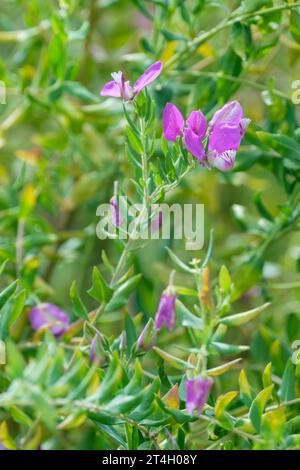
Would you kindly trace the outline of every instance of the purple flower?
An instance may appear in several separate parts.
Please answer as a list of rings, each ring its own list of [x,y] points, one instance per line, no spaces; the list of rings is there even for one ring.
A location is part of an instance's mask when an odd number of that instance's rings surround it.
[[[70,320],[68,315],[61,309],[57,306],[53,304],[49,303],[40,304],[32,308],[29,314],[30,321],[32,326],[34,330],[39,331],[41,328],[49,326],[50,331],[51,330],[55,337],[59,338],[65,333],[68,328],[70,324]]]
[[[210,165],[219,169],[222,171],[228,171],[233,168],[235,159],[236,152],[240,145],[250,121],[249,119],[245,118],[242,106],[236,101],[228,103],[215,113],[209,124],[208,161]]]
[[[131,101],[140,91],[146,87],[156,79],[160,74],[162,70],[163,66],[162,62],[157,61],[148,68],[138,79],[132,88],[129,81],[125,81],[124,73],[120,71],[111,74],[113,79],[113,80],[105,84],[100,93],[102,97],[103,96],[107,96],[121,98],[125,101]]]
[[[204,161],[205,157],[205,150],[202,142],[206,134],[207,127],[205,118],[201,111],[192,111],[185,123],[182,115],[176,106],[169,102],[165,107],[163,113],[163,129],[166,140],[175,142],[179,136],[183,136],[185,145],[187,149],[190,153],[201,161]]]
[[[157,312],[155,318],[155,328],[158,332],[164,325],[170,330],[174,329],[175,325],[176,315],[176,306],[175,308],[176,300],[176,295],[167,293],[168,292],[163,292],[160,301]]]
[[[110,201],[111,210],[113,223],[116,227],[120,227],[121,223],[121,217],[120,210],[118,204],[117,197],[115,196],[113,196]]]
[[[187,380],[185,383],[186,391],[186,406],[189,413],[192,414],[195,408],[200,415],[207,400],[209,395],[210,390],[212,386],[213,382],[212,378],[208,377],[206,378],[202,377],[198,377],[191,380]]]

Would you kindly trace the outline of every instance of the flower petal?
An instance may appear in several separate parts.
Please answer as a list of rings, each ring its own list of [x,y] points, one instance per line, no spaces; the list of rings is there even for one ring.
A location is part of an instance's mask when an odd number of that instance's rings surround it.
[[[220,154],[216,152],[208,152],[208,161],[210,165],[211,166],[216,168],[224,172],[230,171],[234,167],[236,151],[231,150],[233,151],[227,151]]]
[[[247,118],[243,118],[240,122],[240,126],[242,138],[244,136],[249,125],[251,121],[251,120]]]
[[[100,93],[101,96],[120,97],[121,97],[121,94],[120,89],[117,83],[113,80],[105,84]]]
[[[210,122],[210,126],[212,127],[218,124],[224,123],[228,123],[238,125],[243,118],[244,114],[243,109],[239,102],[235,101],[231,101],[233,102],[228,103],[215,113],[211,121]]]
[[[187,150],[194,156],[199,159],[199,160],[204,161],[205,155],[205,151],[202,143],[202,139],[190,128],[186,128],[184,131],[184,139]]]
[[[167,103],[164,109],[162,118],[163,122],[163,126],[164,136],[166,140],[176,142],[178,136],[182,134],[184,126],[184,121],[183,117],[178,109],[175,105],[171,103]]]
[[[213,380],[209,377],[206,378],[202,377],[198,377],[191,380],[187,380],[185,383],[186,391],[186,405],[187,409],[190,414],[196,409],[199,414],[201,414],[204,406],[208,398],[209,393],[213,383]]]
[[[140,91],[154,81],[160,74],[162,70],[163,66],[162,62],[158,61],[157,61],[148,68],[138,79],[135,83],[134,86],[134,90],[135,94],[139,93]]]
[[[165,324],[169,330],[173,330],[175,326],[176,316],[176,295],[168,295],[167,293],[163,293],[161,297],[157,312],[155,318],[155,330],[157,331],[161,329]]]
[[[190,115],[187,120],[187,124],[190,129],[202,139],[205,137],[206,131],[207,129],[206,120],[202,112],[200,111],[192,111]]]
[[[214,127],[210,134],[209,138],[209,142],[208,149],[211,151],[215,151],[218,153],[222,153],[228,150],[236,150],[239,148],[242,138],[242,134],[241,129],[239,125],[233,125],[224,123],[226,124],[219,124]]]
[[[32,308],[30,312],[29,311],[29,316],[33,329],[37,331],[46,326],[49,325],[50,329],[55,336],[58,337],[65,333],[70,323],[69,316],[61,309],[57,306],[53,304],[49,303],[40,304]]]

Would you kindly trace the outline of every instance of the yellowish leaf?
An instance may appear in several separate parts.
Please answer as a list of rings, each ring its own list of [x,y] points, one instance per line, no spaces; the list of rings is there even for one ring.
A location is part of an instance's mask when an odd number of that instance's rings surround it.
[[[171,408],[178,409],[179,409],[179,400],[178,385],[177,383],[167,392],[168,393],[164,395],[163,400],[166,405]]]

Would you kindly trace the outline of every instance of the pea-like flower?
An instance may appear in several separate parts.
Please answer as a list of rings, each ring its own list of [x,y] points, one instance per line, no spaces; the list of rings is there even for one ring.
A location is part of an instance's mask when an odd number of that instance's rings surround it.
[[[179,136],[183,137],[186,148],[191,154],[204,163],[205,157],[205,150],[202,142],[206,134],[207,127],[205,118],[201,111],[192,111],[185,123],[184,119],[181,113],[175,105],[168,102],[163,111],[163,126],[164,136],[166,140],[175,142]]]
[[[105,96],[121,98],[125,101],[130,101],[134,99],[134,97],[155,80],[160,74],[162,70],[163,66],[162,62],[158,61],[150,66],[137,80],[133,86],[131,86],[129,81],[126,81],[124,75],[122,71],[111,73],[113,80],[105,84],[100,93],[102,97]]]
[[[194,410],[198,410],[197,411],[199,415],[202,413],[204,406],[207,401],[213,383],[213,379],[210,377],[197,377],[190,380],[185,381],[186,395],[186,406],[189,413],[192,414]]]
[[[215,167],[222,171],[228,171],[232,169],[234,165],[236,153],[244,136],[250,120],[244,117],[243,108],[236,100],[227,104],[215,113],[207,128],[206,121],[204,116],[201,111],[192,111],[189,117],[185,122],[181,113],[175,105],[171,103],[167,104],[163,112],[163,125],[164,137],[169,141],[175,142],[179,136],[183,137],[185,146],[190,153],[198,159],[202,164],[206,164],[211,167]],[[206,152],[204,146],[204,138],[208,136],[208,146]]]
[[[171,292],[166,291],[162,293],[160,301],[157,312],[155,318],[155,328],[158,332],[165,324],[169,330],[173,330],[175,326],[176,316],[176,294]]]
[[[209,134],[208,153],[207,157],[210,165],[217,168],[222,171],[228,171],[233,168],[235,160],[235,156],[250,122],[250,119],[245,118],[242,106],[237,101],[233,101],[228,103],[215,113],[209,124]]]
[[[29,313],[29,317],[31,322],[32,328],[37,331],[45,327],[49,327],[49,328],[56,338],[60,337],[65,333],[68,328],[70,324],[70,320],[68,314],[56,305],[49,303],[43,303],[45,304],[40,304],[32,308]]]

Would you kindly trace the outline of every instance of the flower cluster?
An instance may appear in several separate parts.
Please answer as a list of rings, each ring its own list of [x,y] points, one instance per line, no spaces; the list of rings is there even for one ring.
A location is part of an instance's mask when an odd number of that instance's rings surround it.
[[[176,142],[179,137],[183,139],[185,146],[189,152],[201,162],[201,164],[216,168],[224,172],[229,171],[233,168],[235,161],[235,156],[250,122],[250,119],[244,117],[244,112],[242,106],[236,100],[228,103],[215,113],[208,125],[205,117],[200,110],[192,111],[189,116],[185,121],[179,109],[172,103],[167,103],[164,109],[162,118],[163,124],[163,130],[165,139],[172,142]],[[126,80],[123,71],[112,73],[113,80],[105,84],[100,93],[103,96],[107,96],[121,98],[125,101],[132,101],[141,91],[155,80],[161,73],[163,66],[162,62],[157,61],[148,68],[137,80],[133,86]]]
[[[181,113],[173,103],[168,103],[163,112],[163,128],[165,140],[175,142],[178,137],[182,137],[187,150],[203,164],[217,168],[222,171],[230,171],[233,167],[236,153],[240,145],[250,121],[249,119],[245,118],[242,106],[236,101],[232,101],[224,106],[218,111],[214,115],[208,126],[205,117],[201,111],[192,111],[185,123]]]

